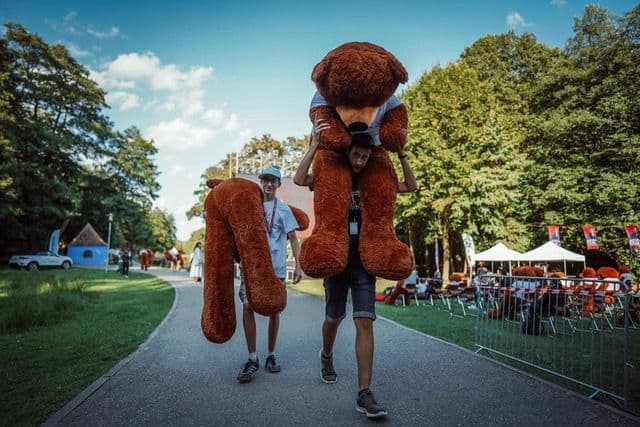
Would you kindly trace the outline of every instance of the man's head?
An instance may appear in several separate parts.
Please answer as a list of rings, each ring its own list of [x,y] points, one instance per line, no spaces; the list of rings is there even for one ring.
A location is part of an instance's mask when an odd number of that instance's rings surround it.
[[[374,146],[373,141],[370,135],[365,133],[358,133],[353,135],[351,144],[347,150],[347,155],[350,166],[353,173],[360,173],[368,161]]]
[[[277,188],[279,188],[281,184],[281,174],[280,169],[274,166],[267,166],[262,172],[259,176],[260,182],[264,193],[267,200],[274,199]]]

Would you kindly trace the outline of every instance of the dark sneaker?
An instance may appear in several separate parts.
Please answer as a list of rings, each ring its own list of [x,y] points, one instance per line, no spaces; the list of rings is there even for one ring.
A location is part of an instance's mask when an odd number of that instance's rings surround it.
[[[247,383],[252,380],[252,376],[255,372],[259,370],[259,364],[258,360],[254,361],[253,362],[250,358],[243,366],[242,370],[240,372],[237,377],[238,383]]]
[[[276,373],[281,371],[281,366],[278,364],[274,355],[271,355],[267,357],[265,364],[265,369],[269,371],[269,372]]]
[[[333,364],[333,356],[326,359],[322,353],[322,350],[320,350],[321,370],[321,378],[323,382],[328,384],[332,384],[337,382],[337,374],[335,371]]]
[[[374,397],[372,392],[368,388],[359,392],[355,408],[358,412],[363,413],[369,418],[373,418],[382,417],[387,415],[387,411],[381,406],[377,402]]]

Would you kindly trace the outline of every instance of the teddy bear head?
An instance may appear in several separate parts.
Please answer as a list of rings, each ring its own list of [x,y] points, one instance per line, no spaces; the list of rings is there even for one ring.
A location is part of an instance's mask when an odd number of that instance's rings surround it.
[[[395,92],[399,84],[407,82],[408,78],[407,71],[394,55],[379,46],[365,42],[351,42],[342,45],[332,50],[314,67],[311,77],[320,93],[330,105],[334,106],[345,123],[359,121],[370,123],[375,115],[379,106],[385,103]]]

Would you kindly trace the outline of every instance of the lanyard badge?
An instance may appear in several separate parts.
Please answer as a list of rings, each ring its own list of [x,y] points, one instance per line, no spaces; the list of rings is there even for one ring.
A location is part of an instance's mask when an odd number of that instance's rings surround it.
[[[270,220],[268,220],[263,208],[263,214],[265,222],[265,228],[267,232],[267,234],[271,237],[274,224],[274,219],[276,210],[277,200],[278,199],[274,199],[274,202],[270,218]]]

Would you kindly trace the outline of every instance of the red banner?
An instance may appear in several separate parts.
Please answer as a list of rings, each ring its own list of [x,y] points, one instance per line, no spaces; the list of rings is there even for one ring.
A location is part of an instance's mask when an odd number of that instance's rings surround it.
[[[599,250],[599,245],[597,239],[596,230],[594,226],[590,225],[582,225],[583,232],[586,240],[587,250]]]
[[[629,240],[629,245],[632,250],[640,250],[640,228],[636,224],[625,225],[625,230]]]
[[[547,226],[548,230],[549,240],[557,245],[560,245],[560,243],[559,226],[555,225],[549,225]]]

